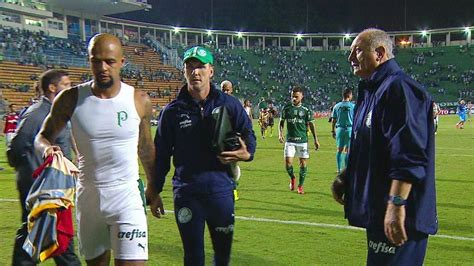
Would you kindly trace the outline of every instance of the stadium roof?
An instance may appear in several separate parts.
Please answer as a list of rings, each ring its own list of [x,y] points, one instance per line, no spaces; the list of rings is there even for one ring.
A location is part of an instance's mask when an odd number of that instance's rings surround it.
[[[237,31],[301,33],[336,32],[357,32],[368,27],[378,27],[388,31],[400,31],[472,26],[474,22],[474,0],[457,0],[453,1],[439,0],[418,0],[414,1],[406,0],[391,1],[375,0],[359,0],[355,1],[343,0],[241,0],[202,0],[198,1],[186,0],[147,0],[154,7],[148,11],[138,11],[112,15],[113,17],[172,26]]]
[[[146,0],[141,1],[139,0],[73,0],[48,0],[44,1],[50,8],[50,10],[74,10],[78,12],[85,13],[90,13],[100,15],[107,15],[111,14],[128,12],[140,10],[144,10],[151,9],[152,5],[148,4]]]

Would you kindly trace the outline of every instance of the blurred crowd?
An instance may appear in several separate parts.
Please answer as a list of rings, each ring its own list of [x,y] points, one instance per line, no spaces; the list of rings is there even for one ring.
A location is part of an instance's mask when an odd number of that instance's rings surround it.
[[[247,49],[215,48],[214,52],[217,66],[215,79],[216,83],[227,78],[233,81],[236,95],[240,98],[254,100],[263,97],[280,108],[288,99],[291,91],[296,84],[305,89],[305,105],[316,111],[328,110],[334,102],[340,101],[340,92],[347,87],[356,91],[358,79],[352,75],[350,67],[346,60],[348,51],[336,50],[327,52],[307,51],[293,51],[272,47]],[[447,52],[442,48],[403,49],[405,58],[408,52],[408,63],[404,65],[406,73],[416,80],[425,85],[435,97],[473,98],[474,67],[470,64],[457,65],[446,59],[453,51]],[[87,44],[79,39],[61,39],[48,36],[43,32],[38,32],[0,27],[0,55],[15,55],[19,64],[38,66],[44,69],[57,68],[67,68],[72,65],[61,62],[48,61],[48,55],[60,52],[83,59],[87,58]],[[171,100],[179,89],[175,86],[150,87],[144,85],[148,82],[170,82],[184,80],[180,71],[154,68],[149,64],[139,65],[126,65],[122,71],[122,78],[130,80],[139,88],[147,88],[149,95],[154,98],[167,97]],[[474,58],[474,50],[468,46],[461,46],[455,49],[457,54],[472,62]],[[30,91],[30,84],[18,84],[0,83],[1,88],[13,89],[20,92]],[[133,49],[134,56],[142,57],[147,49],[151,49],[160,56],[162,61],[166,59],[164,54],[151,48],[142,47]],[[90,74],[82,74],[81,81],[91,80]],[[143,38],[146,44],[151,45],[148,38]],[[126,45],[130,45],[131,39],[124,40]],[[457,87],[457,91],[452,90],[453,84]]]

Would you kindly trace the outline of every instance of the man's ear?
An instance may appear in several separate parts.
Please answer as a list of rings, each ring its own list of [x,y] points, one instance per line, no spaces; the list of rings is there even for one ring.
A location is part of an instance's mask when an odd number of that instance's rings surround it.
[[[51,93],[56,93],[56,91],[57,87],[53,84],[49,84],[48,87],[48,92]]]
[[[385,57],[386,53],[385,47],[381,46],[380,46],[376,48],[375,51],[377,55],[377,60],[380,61]]]
[[[211,70],[210,78],[212,79],[214,74],[214,66],[213,68],[212,64],[210,68]]]

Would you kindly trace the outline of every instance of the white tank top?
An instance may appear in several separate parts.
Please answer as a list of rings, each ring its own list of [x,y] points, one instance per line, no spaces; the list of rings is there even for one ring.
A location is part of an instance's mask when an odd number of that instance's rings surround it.
[[[248,116],[250,117],[251,111],[251,107],[247,106],[245,106],[244,109]]]
[[[79,164],[81,172],[78,178],[78,184],[87,186],[106,187],[121,185],[130,182],[137,182],[139,169],[137,154],[140,118],[136,110],[134,99],[134,88],[122,82],[118,95],[110,99],[102,99],[92,95],[91,81],[78,85],[78,100],[73,114],[71,118],[73,135],[76,141],[81,158]]]

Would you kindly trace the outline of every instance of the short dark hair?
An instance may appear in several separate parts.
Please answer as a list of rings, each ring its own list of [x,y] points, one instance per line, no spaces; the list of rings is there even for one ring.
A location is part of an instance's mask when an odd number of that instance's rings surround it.
[[[350,88],[346,88],[345,90],[344,88],[342,95],[344,98],[348,98],[351,93],[352,95],[352,90]]]
[[[297,86],[299,85],[293,87],[295,88],[292,89],[292,93],[299,92],[303,94],[304,94],[303,89],[302,90],[301,86]]]
[[[63,76],[69,76],[68,72],[67,72],[63,70],[52,69],[47,71],[42,74],[41,75],[39,79],[39,85],[40,93],[43,95],[48,88],[50,84],[57,86],[58,84],[61,80]]]

